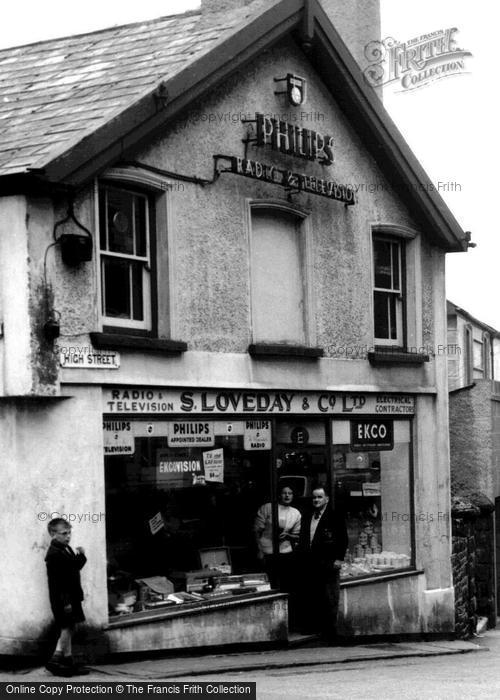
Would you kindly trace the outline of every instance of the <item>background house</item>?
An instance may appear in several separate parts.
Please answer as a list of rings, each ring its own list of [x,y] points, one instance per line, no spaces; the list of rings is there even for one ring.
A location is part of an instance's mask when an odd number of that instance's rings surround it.
[[[500,333],[472,316],[448,300],[447,304],[448,324],[448,363],[450,402],[450,443],[451,487],[455,516],[455,545],[454,560],[457,585],[457,620],[464,635],[474,631],[476,616],[486,616],[491,627],[496,625],[498,562],[496,547],[500,484],[500,364]]]

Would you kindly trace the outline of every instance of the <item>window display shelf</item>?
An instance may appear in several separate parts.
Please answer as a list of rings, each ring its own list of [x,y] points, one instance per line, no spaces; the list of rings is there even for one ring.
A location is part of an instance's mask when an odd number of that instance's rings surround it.
[[[235,606],[288,598],[288,594],[272,591],[233,595],[210,599],[194,603],[187,603],[176,605],[169,605],[139,612],[135,612],[110,617],[106,629],[129,626],[138,625],[156,620],[166,620],[184,615],[201,614],[209,610],[228,608]]]
[[[347,578],[339,580],[341,588],[346,587],[352,587],[360,585],[371,585],[402,578],[423,575],[425,570],[419,569],[408,568],[408,569],[393,570],[392,572],[381,573],[379,574],[372,573],[354,578]]]

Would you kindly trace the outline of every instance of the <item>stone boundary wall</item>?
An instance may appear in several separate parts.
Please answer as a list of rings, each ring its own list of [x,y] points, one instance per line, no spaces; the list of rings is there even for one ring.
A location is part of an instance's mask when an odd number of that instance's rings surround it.
[[[469,500],[454,498],[452,506],[452,566],[455,595],[455,631],[458,638],[467,639],[475,633],[478,616],[488,617],[488,627],[495,627],[496,621],[494,555],[493,549],[494,537],[494,506],[485,497],[477,496]]]

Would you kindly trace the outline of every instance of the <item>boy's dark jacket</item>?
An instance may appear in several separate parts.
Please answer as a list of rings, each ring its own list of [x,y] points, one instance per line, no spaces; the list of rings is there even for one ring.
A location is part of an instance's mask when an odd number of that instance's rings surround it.
[[[56,540],[52,540],[45,558],[47,569],[50,604],[56,620],[64,619],[64,606],[80,603],[84,598],[80,580],[80,571],[87,561],[84,554],[76,553],[70,548]]]

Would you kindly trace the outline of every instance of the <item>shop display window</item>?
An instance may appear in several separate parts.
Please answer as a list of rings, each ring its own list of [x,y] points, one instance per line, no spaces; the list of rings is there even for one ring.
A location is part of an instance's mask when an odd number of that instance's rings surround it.
[[[409,568],[412,564],[411,421],[375,419],[361,415],[362,419],[256,420],[122,421],[104,420],[104,431],[109,597],[110,614],[127,614],[170,605],[200,604],[240,594],[257,594],[270,590],[293,591],[293,557],[285,563],[281,555],[292,553],[297,544],[301,518],[311,507],[312,488],[322,483],[336,508],[345,514],[348,531],[348,547],[342,569],[343,580],[378,575]],[[285,487],[293,492],[289,504],[277,503]],[[280,536],[286,529],[289,535],[286,548]],[[290,504],[294,512],[285,510]]]
[[[111,614],[135,612],[153,607],[184,603],[197,603],[243,593],[256,593],[271,589],[269,583],[257,559],[253,524],[258,507],[271,499],[270,450],[254,449],[255,429],[245,430],[251,422],[200,422],[155,423],[155,437],[147,437],[148,424],[139,421],[130,423],[133,440],[128,435],[127,443],[132,454],[105,457],[109,600]],[[178,426],[181,433],[175,434],[171,428]]]
[[[343,579],[390,572],[410,567],[412,560],[412,515],[410,465],[411,426],[409,421],[339,421],[332,422],[333,453],[332,462],[335,503],[345,512],[348,531],[348,548],[341,574]],[[370,426],[383,427],[381,439],[377,432],[373,445],[356,445],[353,426],[362,425],[366,435],[370,435]],[[390,428],[390,439],[387,439],[387,424]]]

